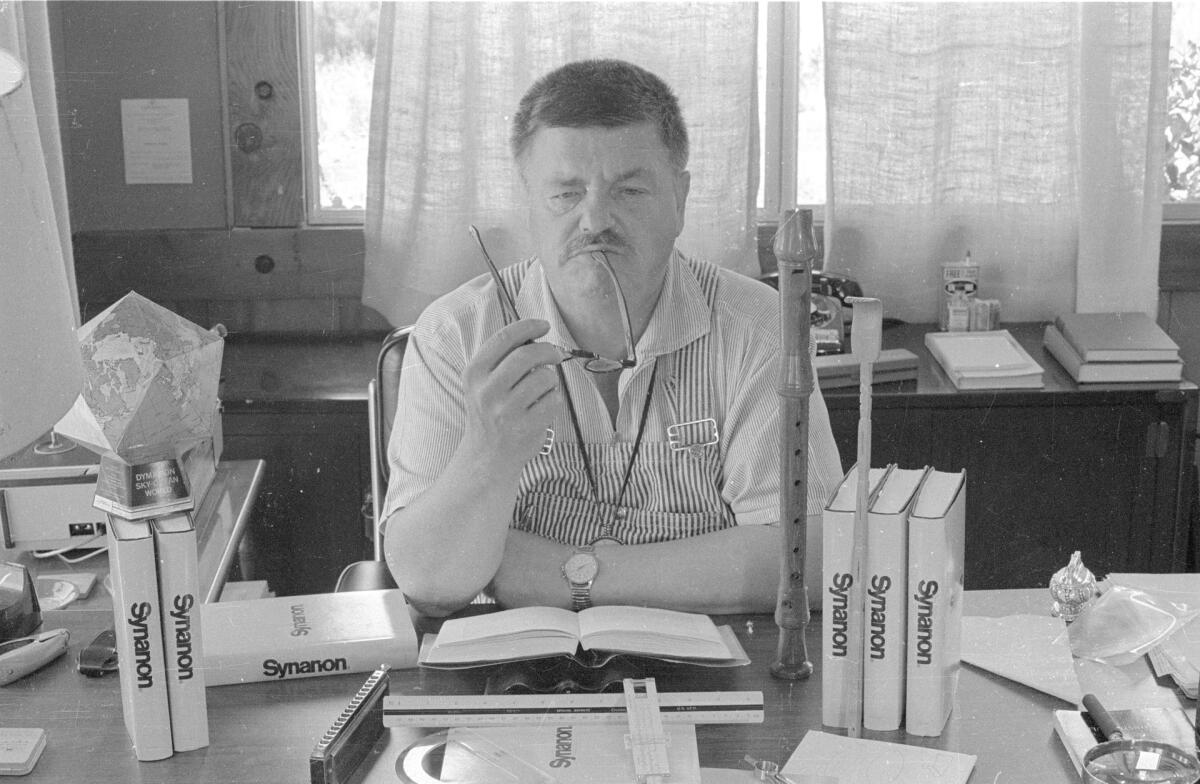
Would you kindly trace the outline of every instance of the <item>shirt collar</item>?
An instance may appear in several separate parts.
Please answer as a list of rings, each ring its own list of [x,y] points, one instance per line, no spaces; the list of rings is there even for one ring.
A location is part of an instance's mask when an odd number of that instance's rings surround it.
[[[683,255],[675,248],[669,261],[663,287],[647,328],[635,346],[639,360],[673,352],[707,333],[710,328],[710,308],[699,283]],[[515,300],[518,312],[524,318],[542,318],[551,325],[546,340],[565,347],[575,346],[561,317],[546,280],[544,270],[539,260],[534,259]]]

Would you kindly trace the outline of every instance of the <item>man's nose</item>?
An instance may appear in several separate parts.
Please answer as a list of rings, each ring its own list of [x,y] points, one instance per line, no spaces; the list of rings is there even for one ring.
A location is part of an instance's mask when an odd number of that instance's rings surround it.
[[[588,193],[584,199],[580,216],[580,230],[586,234],[598,234],[612,227],[614,222],[613,217],[613,204],[607,194],[599,193],[593,191]]]

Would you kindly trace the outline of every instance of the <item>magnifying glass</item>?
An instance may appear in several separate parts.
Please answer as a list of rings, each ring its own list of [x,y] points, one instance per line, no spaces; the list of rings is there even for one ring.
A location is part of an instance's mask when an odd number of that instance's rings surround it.
[[[1193,784],[1200,779],[1200,762],[1195,755],[1173,745],[1152,740],[1126,738],[1121,728],[1093,694],[1086,694],[1083,699],[1083,704],[1107,740],[1092,748],[1085,754],[1082,767],[1082,783],[1087,784],[1132,784],[1136,782],[1157,782],[1161,784]]]
[[[1090,749],[1084,757],[1082,780],[1085,784],[1132,784],[1136,782],[1157,782],[1161,784],[1192,784],[1200,778],[1200,763],[1195,755],[1169,744],[1143,739],[1118,739],[1104,742]]]

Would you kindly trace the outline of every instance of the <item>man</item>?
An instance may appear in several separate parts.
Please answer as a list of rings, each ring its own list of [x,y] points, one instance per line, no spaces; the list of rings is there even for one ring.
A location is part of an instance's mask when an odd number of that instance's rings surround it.
[[[504,605],[639,604],[710,613],[767,610],[774,606],[779,572],[777,366],[779,349],[777,293],[758,281],[685,258],[675,249],[690,186],[687,134],[674,94],[657,76],[627,62],[604,60],[570,63],[543,77],[524,95],[513,122],[511,149],[524,185],[537,256],[501,272],[520,319],[506,324],[497,283],[484,274],[435,302],[421,316],[408,346],[390,452],[391,480],[384,511],[386,562],[413,605],[429,614],[451,613],[485,590]],[[815,516],[842,474],[823,399],[816,390],[810,408],[809,516]],[[568,352],[603,358],[586,366]],[[819,548],[809,560],[819,579]]]

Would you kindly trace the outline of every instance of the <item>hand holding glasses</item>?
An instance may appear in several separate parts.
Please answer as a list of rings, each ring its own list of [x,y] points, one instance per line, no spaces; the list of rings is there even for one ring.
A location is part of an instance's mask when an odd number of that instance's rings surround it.
[[[584,368],[593,373],[606,373],[634,367],[637,362],[633,343],[631,325],[624,296],[614,271],[603,253],[593,252],[591,256],[604,270],[610,279],[614,288],[622,322],[627,357],[623,359],[615,359],[602,357],[593,352],[578,348],[561,348],[571,359],[580,359],[584,361]],[[498,269],[484,246],[480,233],[474,225],[470,225],[469,229],[479,248],[498,289],[506,324],[511,323],[520,319],[513,299],[499,274]]]

